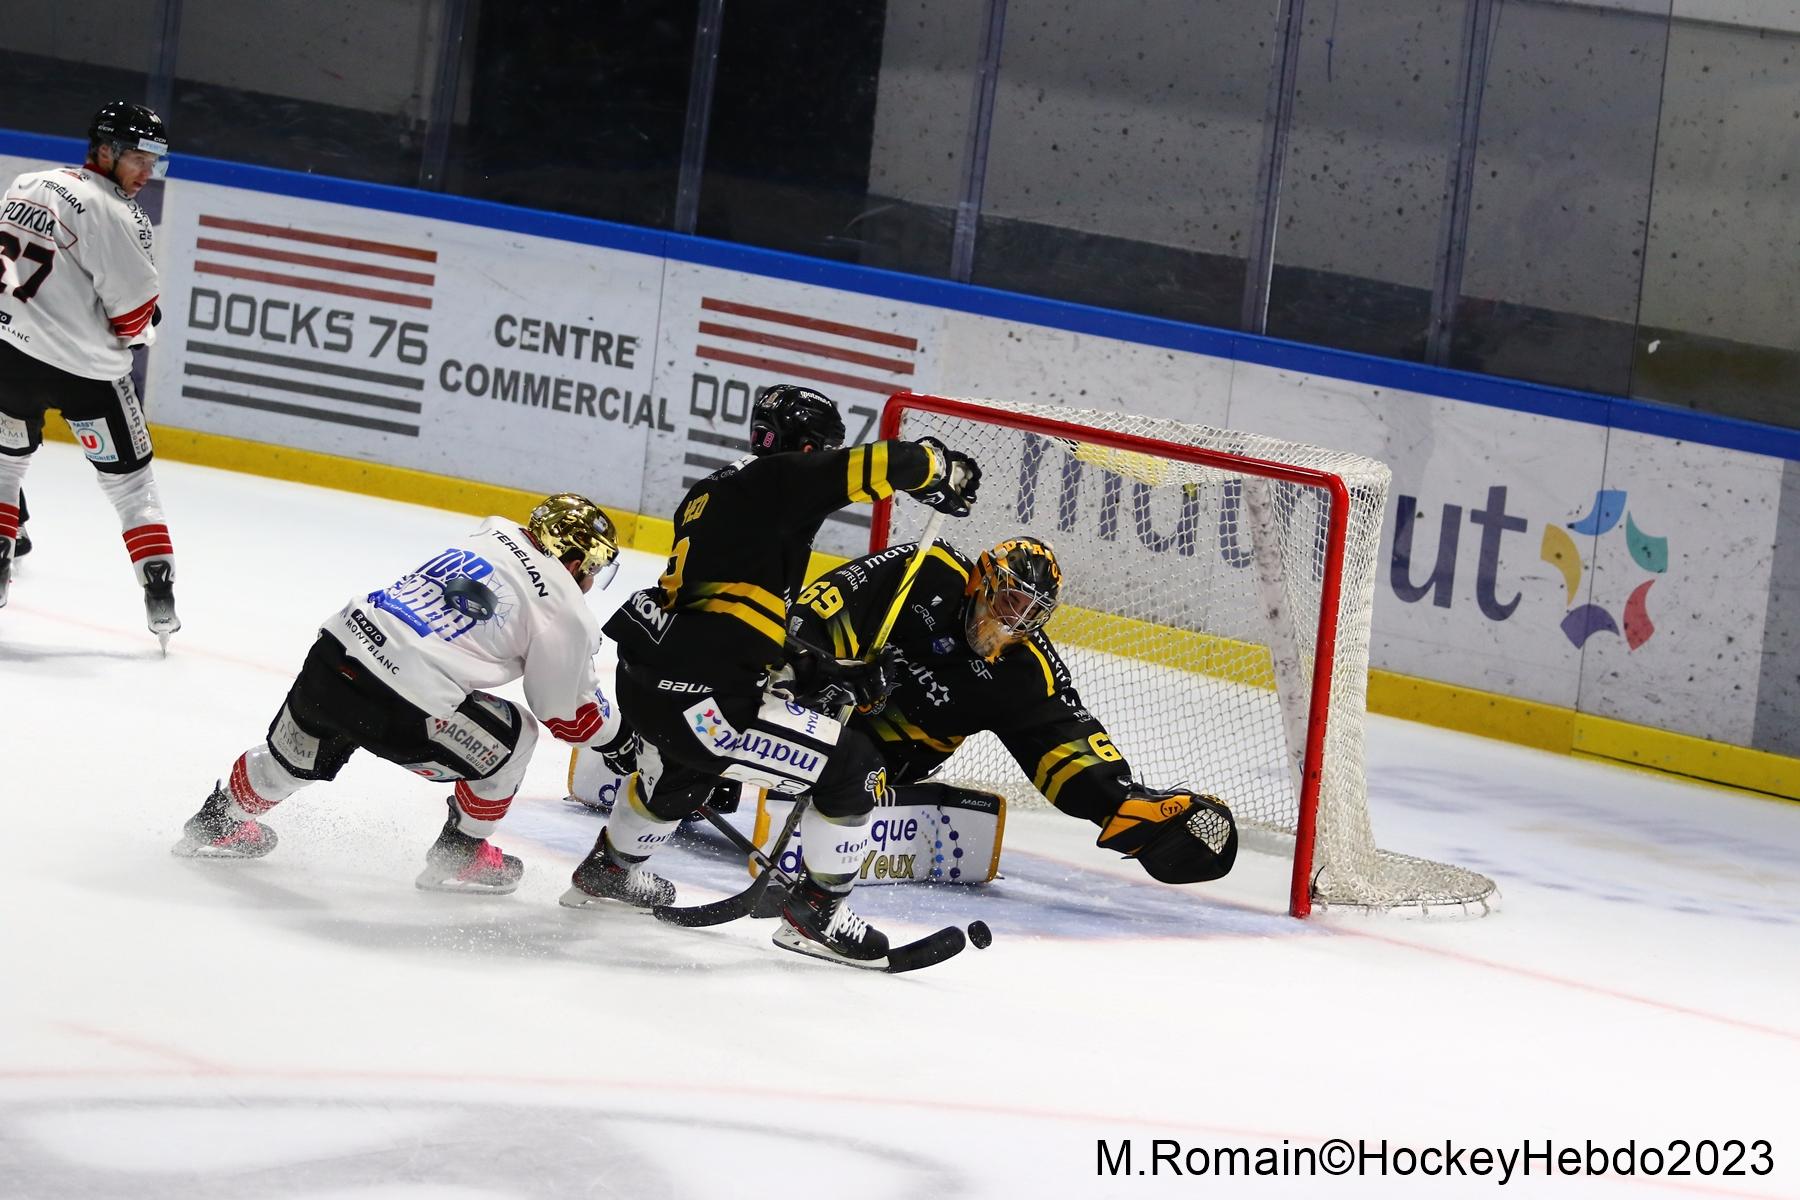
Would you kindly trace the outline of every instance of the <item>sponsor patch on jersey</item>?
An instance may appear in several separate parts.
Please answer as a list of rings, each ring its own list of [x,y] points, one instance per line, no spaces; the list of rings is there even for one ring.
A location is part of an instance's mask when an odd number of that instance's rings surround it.
[[[946,655],[952,652],[955,647],[955,639],[949,635],[932,640],[931,645],[932,652],[937,655]]]
[[[68,425],[87,458],[94,463],[116,463],[120,461],[120,454],[109,433],[106,421],[102,420],[68,421]]]
[[[626,603],[626,612],[646,629],[652,641],[660,644],[672,624],[672,616],[658,605],[648,590],[634,593]]]
[[[761,768],[787,780],[817,781],[825,765],[825,756],[821,751],[757,730],[738,732],[712,702],[700,702],[683,711],[696,738],[715,753]],[[732,778],[746,778],[738,774],[726,772]]]
[[[22,450],[29,448],[29,432],[27,424],[22,420],[0,413],[0,447]],[[0,312],[0,318],[6,315]]]
[[[797,704],[776,702],[764,705],[760,715],[769,722],[828,745],[837,744],[842,728],[835,720]]]

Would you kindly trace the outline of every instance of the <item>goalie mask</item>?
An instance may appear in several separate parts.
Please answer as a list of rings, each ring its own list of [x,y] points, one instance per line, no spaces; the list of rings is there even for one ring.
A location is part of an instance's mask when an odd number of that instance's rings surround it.
[[[564,493],[546,497],[531,513],[526,524],[531,536],[544,550],[574,568],[578,584],[593,577],[602,589],[609,584],[617,571],[619,552],[616,530],[611,520],[599,506],[582,495]]]
[[[1057,604],[1062,578],[1055,555],[1049,544],[1028,535],[1007,539],[979,557],[969,578],[965,622],[966,641],[971,650],[990,662],[1046,624]]]
[[[845,437],[845,428],[835,402],[817,391],[790,384],[780,384],[769,388],[756,399],[752,408],[750,450],[757,456],[784,452],[829,450],[842,447]]]
[[[88,130],[89,150],[98,145],[109,145],[117,156],[134,150],[153,155],[155,160],[150,171],[151,178],[160,179],[165,177],[168,163],[168,135],[165,123],[154,111],[144,106],[123,101],[115,101],[104,105],[95,113]]]

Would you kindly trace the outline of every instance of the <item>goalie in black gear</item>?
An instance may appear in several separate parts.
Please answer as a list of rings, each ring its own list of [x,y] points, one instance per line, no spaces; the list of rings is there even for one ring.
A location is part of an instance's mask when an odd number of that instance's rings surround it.
[[[1175,884],[1222,878],[1233,866],[1237,847],[1236,825],[1227,805],[1194,789],[1156,790],[1132,780],[1129,766],[1100,721],[1085,707],[1059,654],[1044,629],[1058,601],[1062,578],[1053,550],[1040,539],[1017,535],[973,560],[942,543],[931,549],[886,644],[899,657],[898,683],[881,704],[859,708],[848,725],[877,745],[895,791],[914,803],[931,803],[929,778],[969,735],[993,731],[1042,795],[1056,808],[1099,826],[1098,845],[1135,859],[1156,879]],[[788,617],[792,637],[840,659],[861,656],[860,636],[875,627],[915,547],[904,543],[829,571],[808,587]]]
[[[672,555],[659,585],[631,596],[604,628],[619,650],[617,689],[624,716],[644,739],[641,755],[591,853],[577,869],[561,903],[577,909],[606,898],[645,907],[671,903],[675,889],[643,864],[705,798],[719,777],[813,799],[802,823],[806,860],[774,938],[784,948],[867,967],[885,966],[888,942],[844,903],[867,850],[870,813],[886,787],[882,759],[866,736],[768,690],[782,665],[789,606],[804,582],[813,539],[827,515],[854,502],[870,502],[901,490],[949,514],[966,515],[980,480],[974,461],[932,440],[882,442],[842,449],[843,425],[833,401],[809,389],[780,384],[757,397],[752,414],[752,454],[694,484],[675,509]],[[878,698],[883,666],[832,663],[836,680],[872,702]]]

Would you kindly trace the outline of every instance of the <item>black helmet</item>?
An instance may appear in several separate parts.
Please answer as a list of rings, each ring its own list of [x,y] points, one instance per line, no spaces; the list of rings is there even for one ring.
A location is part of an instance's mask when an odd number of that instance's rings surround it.
[[[755,401],[752,409],[750,449],[756,456],[807,449],[826,450],[841,447],[845,436],[845,427],[834,402],[819,392],[791,384],[779,384],[765,390]]]
[[[114,101],[104,105],[95,113],[88,131],[89,144],[108,144],[128,150],[142,150],[158,156],[159,161],[155,173],[159,178],[169,149],[166,125],[154,111],[145,106],[123,101]]]
[[[965,633],[969,648],[990,661],[1046,624],[1057,605],[1063,577],[1053,549],[1040,539],[1023,534],[1006,539],[979,556],[967,583],[968,604],[965,611]]]

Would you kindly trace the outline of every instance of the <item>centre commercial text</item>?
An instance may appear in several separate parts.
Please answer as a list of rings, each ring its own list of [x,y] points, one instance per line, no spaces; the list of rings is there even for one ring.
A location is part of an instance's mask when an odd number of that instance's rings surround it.
[[[439,367],[439,385],[447,392],[547,409],[675,432],[669,419],[667,398],[613,387],[601,387],[587,380],[446,358]],[[496,317],[492,337],[500,347],[595,363],[628,370],[634,368],[639,337],[506,313]]]

